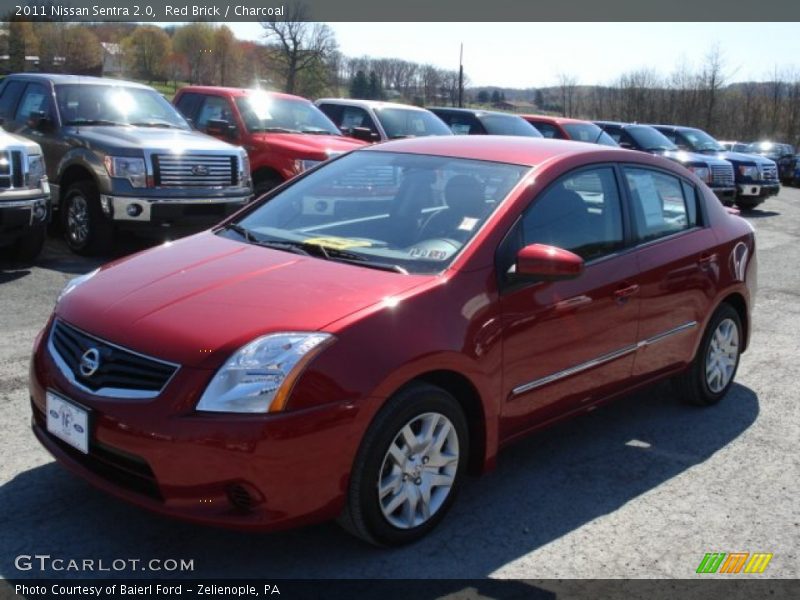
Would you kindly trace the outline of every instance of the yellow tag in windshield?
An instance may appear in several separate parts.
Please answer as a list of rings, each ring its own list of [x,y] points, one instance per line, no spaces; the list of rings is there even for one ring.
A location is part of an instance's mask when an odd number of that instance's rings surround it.
[[[372,246],[370,242],[362,240],[354,240],[346,238],[334,237],[318,237],[304,240],[304,243],[318,245],[329,248],[339,250],[343,250],[356,247],[367,247]]]

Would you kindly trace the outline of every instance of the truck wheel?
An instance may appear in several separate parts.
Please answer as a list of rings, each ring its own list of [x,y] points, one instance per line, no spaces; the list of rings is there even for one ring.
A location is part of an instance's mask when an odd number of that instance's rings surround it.
[[[35,227],[15,242],[11,250],[12,257],[17,261],[24,264],[32,263],[40,254],[44,244],[46,236],[46,225],[42,224]]]
[[[415,384],[399,392],[382,409],[364,436],[353,466],[345,509],[338,522],[349,532],[372,544],[388,546],[410,543],[424,536],[442,520],[453,501],[465,475],[469,446],[467,422],[458,402],[443,389],[428,384]]]
[[[69,187],[61,207],[61,215],[65,240],[72,251],[80,255],[99,255],[106,254],[110,251],[112,246],[113,226],[105,217],[102,212],[99,193],[94,183],[90,181],[80,181]]]
[[[719,402],[732,386],[739,362],[743,340],[741,320],[736,310],[730,304],[722,303],[709,321],[696,355],[688,369],[673,380],[678,392],[685,401],[700,406],[710,406]]]
[[[284,182],[276,175],[268,174],[270,175],[263,175],[255,178],[254,183],[254,194],[255,198],[258,198]]]

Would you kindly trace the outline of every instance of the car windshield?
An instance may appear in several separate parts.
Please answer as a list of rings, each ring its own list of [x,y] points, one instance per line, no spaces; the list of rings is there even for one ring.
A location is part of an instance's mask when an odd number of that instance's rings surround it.
[[[418,137],[436,135],[452,135],[452,131],[437,117],[428,111],[391,107],[393,108],[381,108],[374,110],[388,138],[393,139],[408,137]]]
[[[709,151],[716,152],[720,152],[725,151],[724,147],[712,137],[703,131],[698,129],[689,129],[680,131],[689,142],[693,150],[700,152],[705,152]]]
[[[477,116],[489,135],[497,135],[525,136],[530,137],[543,137],[541,133],[532,125],[520,117],[513,115],[491,114]]]
[[[56,85],[56,94],[59,111],[64,125],[128,125],[185,129],[190,129],[188,123],[167,100],[156,91],[148,88],[108,85],[82,84]]]
[[[525,166],[446,157],[361,150],[330,162],[292,184],[219,233],[232,239],[319,258],[404,273],[436,273],[447,267],[530,168]]]
[[[571,140],[600,144],[608,146],[617,147],[618,145],[610,136],[599,127],[592,123],[566,123],[561,126],[567,131]]]
[[[652,127],[641,125],[627,126],[625,130],[634,140],[639,147],[647,151],[674,150],[678,149],[676,145],[660,132]]]
[[[309,134],[342,135],[337,128],[323,112],[310,102],[305,100],[285,98],[265,93],[254,92],[245,96],[237,97],[236,102],[249,132],[284,132]]]

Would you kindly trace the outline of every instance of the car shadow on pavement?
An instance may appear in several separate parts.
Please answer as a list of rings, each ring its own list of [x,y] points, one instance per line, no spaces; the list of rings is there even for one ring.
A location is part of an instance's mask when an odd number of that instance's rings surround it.
[[[779,216],[783,213],[777,211],[757,209],[747,211],[743,211],[740,215],[746,218],[752,218],[756,219]]]
[[[101,573],[102,577],[127,576],[141,577],[378,578],[481,578],[604,515],[608,514],[708,459],[739,436],[755,421],[760,410],[755,392],[737,384],[719,405],[703,409],[681,404],[669,384],[660,384],[526,439],[502,451],[495,472],[468,480],[450,514],[434,532],[417,544],[397,549],[376,549],[350,537],[331,523],[291,531],[266,534],[225,531],[169,520],[111,498],[74,477],[52,462],[21,473],[0,487],[0,532],[0,575],[7,577],[91,577],[97,573],[19,571],[13,563],[18,555],[44,554],[67,559],[103,559],[108,566],[115,559],[193,559],[194,571],[179,573],[125,571]]]
[[[108,256],[88,257],[81,256],[72,252],[61,237],[49,237],[41,254],[36,261],[36,266],[47,269],[75,275],[86,273],[108,262],[149,248],[159,244],[161,240],[138,237],[122,232],[115,241],[113,250]]]
[[[0,285],[14,281],[23,278],[31,273],[30,269],[29,269],[16,265],[12,262],[0,259]]]

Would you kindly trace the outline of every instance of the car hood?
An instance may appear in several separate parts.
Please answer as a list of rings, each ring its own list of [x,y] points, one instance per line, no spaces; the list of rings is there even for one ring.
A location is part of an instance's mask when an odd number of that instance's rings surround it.
[[[262,133],[252,136],[255,141],[277,151],[286,153],[296,156],[306,156],[312,160],[325,160],[331,156],[367,145],[366,142],[343,136],[333,135],[298,134],[286,133]]]
[[[710,155],[712,156],[733,162],[765,165],[775,162],[758,155],[733,152],[728,152],[727,151]]]
[[[320,330],[353,313],[393,297],[429,280],[432,276],[403,275],[264,248],[227,239],[207,231],[106,265],[95,276],[66,294],[56,306],[56,316],[94,336],[148,355],[181,364],[214,369],[235,350],[256,337],[272,332]]]
[[[171,153],[183,151],[230,151],[235,150],[233,146],[210,136],[191,130],[183,130],[166,128],[122,126],[70,126],[66,128],[67,133],[94,147],[134,150],[140,151],[144,148],[151,151],[159,151]]]

